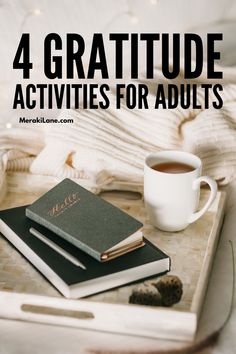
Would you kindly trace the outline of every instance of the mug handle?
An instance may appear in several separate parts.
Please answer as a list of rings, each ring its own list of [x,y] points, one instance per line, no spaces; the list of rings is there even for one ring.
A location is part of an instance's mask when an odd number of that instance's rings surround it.
[[[216,197],[217,193],[217,183],[211,178],[207,176],[200,176],[200,177],[196,179],[193,183],[193,189],[195,190],[200,187],[200,183],[202,182],[206,182],[209,185],[211,192],[208,200],[201,210],[192,214],[189,218],[188,222],[191,223],[195,222],[197,220],[209,209]]]

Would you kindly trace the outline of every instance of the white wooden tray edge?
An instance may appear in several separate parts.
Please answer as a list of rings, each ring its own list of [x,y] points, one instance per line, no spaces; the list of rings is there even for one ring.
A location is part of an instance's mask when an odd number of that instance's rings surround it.
[[[157,309],[152,307],[131,305],[99,303],[83,300],[70,300],[62,298],[16,293],[0,292],[0,317],[9,319],[13,319],[57,325],[85,328],[86,329],[102,331],[156,338],[161,338],[175,340],[190,341],[194,339],[197,326],[197,318],[196,314],[189,312],[179,311],[162,308]],[[177,325],[181,322],[181,326]]]
[[[191,311],[196,314],[199,319],[202,307],[208,284],[209,278],[213,264],[214,260],[214,256],[210,256],[215,254],[218,243],[223,222],[224,218],[224,214],[226,202],[226,192],[222,192],[218,192],[218,195],[220,195],[219,200],[217,211],[215,217],[215,221],[212,228],[208,241],[208,243],[206,251],[201,270],[201,276],[199,277],[196,289],[191,306]]]

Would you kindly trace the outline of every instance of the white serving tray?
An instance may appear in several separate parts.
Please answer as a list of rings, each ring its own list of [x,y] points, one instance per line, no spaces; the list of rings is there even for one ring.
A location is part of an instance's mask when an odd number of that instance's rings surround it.
[[[130,194],[109,192],[104,194],[103,197],[137,218],[144,223],[144,235],[170,256],[172,261],[172,269],[170,274],[174,274],[180,277],[183,283],[183,296],[180,302],[171,308],[141,306],[128,304],[128,299],[134,285],[129,285],[80,300],[69,300],[64,298],[31,265],[28,261],[23,258],[2,236],[0,240],[0,317],[4,318],[38,322],[120,333],[151,337],[190,341],[194,339],[216,248],[224,213],[225,199],[225,193],[219,191],[217,198],[212,207],[201,219],[182,232],[174,233],[161,232],[151,226],[148,221],[144,208],[142,199],[138,195]],[[23,186],[24,193],[18,193],[19,189],[12,187],[0,205],[0,209],[32,203],[47,187],[43,185],[41,190],[34,194],[26,192]],[[202,191],[201,204],[208,198],[208,191]]]

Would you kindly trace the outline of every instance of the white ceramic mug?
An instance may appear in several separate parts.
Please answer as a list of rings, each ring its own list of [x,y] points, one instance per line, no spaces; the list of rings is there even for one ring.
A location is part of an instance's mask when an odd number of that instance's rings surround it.
[[[201,176],[202,164],[201,159],[192,154],[180,151],[163,151],[148,155],[145,161],[144,172],[144,194],[145,206],[152,224],[158,228],[165,231],[179,231],[186,228],[190,224],[200,218],[209,208],[213,202],[217,194],[217,184],[213,179],[207,176]],[[186,164],[192,166],[193,170],[189,172],[175,173],[161,172],[153,169],[152,166],[168,162],[177,162]],[[205,182],[210,186],[211,192],[208,200],[205,205],[201,210],[196,212],[199,204],[200,190],[200,186],[201,182]]]

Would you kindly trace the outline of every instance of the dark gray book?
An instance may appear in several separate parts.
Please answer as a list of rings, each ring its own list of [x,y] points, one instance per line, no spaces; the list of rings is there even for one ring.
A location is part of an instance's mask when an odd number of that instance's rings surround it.
[[[47,228],[85,252],[99,261],[107,261],[131,251],[144,245],[141,229],[142,223],[98,196],[85,189],[76,183],[69,179],[65,179],[45,194],[30,206],[26,208],[26,216],[41,225]]]
[[[72,298],[77,298],[86,296],[119,286],[144,278],[169,271],[170,267],[170,261],[169,257],[145,239],[145,246],[137,249],[130,253],[114,259],[109,262],[99,262],[52,232],[34,222],[25,216],[25,211],[26,207],[18,207],[0,212],[0,232],[50,281],[65,297]],[[57,244],[61,248],[74,257],[80,260],[86,268],[85,270],[77,266],[64,257],[49,246],[34,236],[28,231],[32,228],[36,229],[50,240]]]

